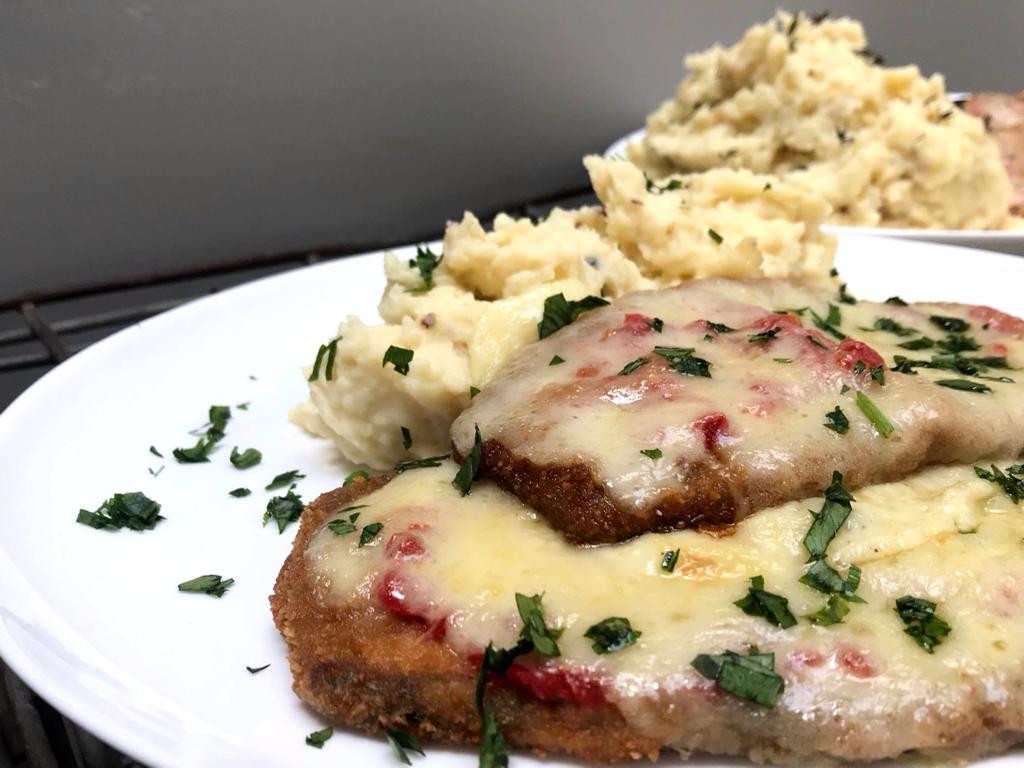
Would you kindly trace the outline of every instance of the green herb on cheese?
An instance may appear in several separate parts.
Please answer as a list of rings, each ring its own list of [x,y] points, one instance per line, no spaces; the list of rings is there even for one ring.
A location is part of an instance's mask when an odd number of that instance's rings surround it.
[[[584,634],[586,638],[592,640],[592,649],[599,654],[606,654],[620,651],[636,643],[642,632],[631,627],[630,621],[626,618],[618,617],[609,617],[589,627]]]
[[[679,549],[665,551],[662,555],[661,566],[662,571],[669,573],[673,572],[676,566],[679,557],[680,551]]]
[[[785,629],[793,626],[798,622],[788,608],[788,599],[764,590],[765,583],[762,575],[751,577],[747,595],[734,603],[738,607],[747,615],[764,617],[769,623]]]
[[[543,339],[575,321],[582,313],[610,303],[608,301],[597,296],[587,296],[580,300],[567,300],[562,292],[545,298],[542,318],[538,325],[539,338]]]
[[[455,488],[459,490],[461,496],[467,496],[470,492],[472,483],[478,472],[482,457],[482,444],[481,435],[478,425],[475,425],[474,434],[474,444],[469,454],[460,466],[452,483]]]
[[[856,393],[855,402],[859,409],[873,426],[882,438],[888,438],[895,430],[894,426],[874,403],[865,393],[859,391]]]
[[[668,362],[669,367],[681,374],[702,377],[711,378],[710,369],[710,364],[707,360],[694,356],[694,348],[666,347],[656,346],[653,351]]]
[[[690,663],[703,676],[714,681],[719,689],[736,697],[766,707],[774,706],[785,687],[783,679],[774,672],[774,653],[763,654],[752,648],[747,657],[731,651],[720,654],[700,654]]]
[[[849,428],[849,422],[847,417],[837,404],[833,411],[826,413],[824,426],[840,435],[848,433]]]
[[[662,450],[657,448],[651,449],[643,449],[639,452],[642,454],[653,460],[656,460],[662,458],[663,454]]]
[[[951,631],[950,625],[942,619],[935,615],[936,603],[920,598],[906,595],[896,600],[895,610],[905,626],[904,632],[914,639],[920,647],[930,654],[934,652],[935,647],[942,643]]]
[[[629,375],[641,367],[650,363],[650,359],[646,357],[640,357],[626,364],[618,374],[619,375]]]

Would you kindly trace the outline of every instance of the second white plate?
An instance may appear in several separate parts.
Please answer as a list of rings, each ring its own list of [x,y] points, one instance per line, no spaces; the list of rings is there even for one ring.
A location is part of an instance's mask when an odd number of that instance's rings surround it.
[[[830,226],[826,226],[822,229],[838,236],[849,235],[870,235],[983,249],[1016,255],[1024,255],[1024,230],[962,230]],[[627,145],[644,137],[645,129],[639,129],[619,139],[604,151],[604,157],[627,157]]]

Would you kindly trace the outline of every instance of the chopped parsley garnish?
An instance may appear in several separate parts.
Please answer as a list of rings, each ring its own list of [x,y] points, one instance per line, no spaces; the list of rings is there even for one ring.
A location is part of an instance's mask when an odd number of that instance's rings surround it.
[[[841,325],[841,315],[838,307],[830,303],[828,315],[823,318],[811,309],[810,312],[813,324],[820,330],[841,341],[848,337],[834,326]]]
[[[628,375],[635,371],[641,367],[650,363],[650,359],[646,357],[640,357],[626,364],[618,374],[619,375]]]
[[[294,486],[289,488],[285,496],[275,496],[268,501],[262,522],[264,526],[272,519],[277,523],[279,533],[283,533],[287,526],[300,518],[304,506],[300,496],[294,493]]]
[[[298,470],[291,470],[275,476],[271,482],[265,488],[267,491],[274,490],[291,485],[306,476]]]
[[[1001,488],[1009,497],[1014,504],[1024,500],[1024,464],[1017,465],[1008,467],[1005,473],[993,464],[990,471],[980,467],[975,466],[974,471],[979,478],[992,482]]]
[[[155,478],[161,474],[165,467],[166,466],[162,465],[155,471],[151,468],[147,468],[150,475]]]
[[[173,455],[179,463],[195,463],[208,462],[210,453],[216,444],[224,438],[226,426],[231,417],[230,407],[226,406],[211,406],[208,413],[209,417],[205,433],[200,437],[195,446],[188,448],[177,448],[173,449]]]
[[[410,449],[412,445],[412,438],[410,430],[404,426],[400,426],[400,430],[403,448],[406,450]]]
[[[542,318],[538,325],[539,338],[543,339],[575,321],[582,313],[610,303],[608,301],[597,296],[587,296],[580,300],[567,300],[562,292],[545,298]]]
[[[358,546],[360,549],[370,543],[379,533],[383,527],[382,523],[376,522],[364,526],[360,534]]]
[[[527,654],[533,649],[529,640],[521,640],[518,644],[510,649],[494,649],[491,643],[487,644],[476,680],[476,704],[481,723],[481,731],[479,749],[479,765],[483,768],[507,768],[509,752],[508,745],[501,733],[494,708],[485,703],[485,690],[488,673],[503,675],[517,657]]]
[[[651,449],[644,449],[639,452],[644,455],[653,460],[657,460],[662,458],[663,454],[662,450],[657,448]]]
[[[421,757],[426,755],[420,743],[414,735],[402,730],[386,729],[386,737],[388,742],[396,759],[400,762],[406,765],[413,765],[407,753],[411,752],[419,754]]]
[[[563,358],[556,354],[551,359],[548,366],[553,366],[561,364],[565,362]]]
[[[212,574],[207,574],[184,582],[177,585],[177,589],[182,592],[191,592],[207,594],[218,598],[222,597],[227,590],[234,584],[234,578],[223,579],[220,575]]]
[[[238,404],[237,403],[235,407],[239,410],[248,411],[251,401],[247,401]]]
[[[780,364],[789,364],[793,363],[793,358],[776,357],[778,358],[773,358],[773,361]]]
[[[848,433],[849,428],[849,422],[847,417],[838,404],[833,411],[826,413],[824,426],[840,435]]]
[[[706,360],[693,355],[694,348],[665,347],[655,346],[654,353],[666,359],[670,368],[682,374],[710,378],[710,363]]]
[[[763,342],[774,340],[781,330],[781,327],[773,327],[773,328],[753,334],[748,336],[748,342],[752,343]]]
[[[636,643],[636,641],[643,633],[632,628],[629,619],[620,617],[609,617],[589,627],[584,634],[586,638],[592,640],[592,649],[599,654],[606,654],[620,651]]]
[[[714,341],[714,337],[710,334],[705,334],[703,337],[703,341],[710,343]]]
[[[450,457],[450,453],[444,455],[424,458],[422,459],[405,461],[398,464],[395,469],[396,473],[402,473],[406,471],[417,469],[439,467],[446,460]]]
[[[807,334],[806,339],[815,345],[823,349],[828,349],[828,347],[822,340],[817,337],[813,335]]]
[[[932,348],[935,346],[935,341],[927,337],[922,337],[898,344],[899,347],[905,349],[914,351]]]
[[[409,366],[414,356],[414,351],[393,345],[390,345],[383,356],[382,367],[386,367],[389,362],[393,365],[395,372],[403,376],[408,374],[409,370]]]
[[[663,331],[664,323],[662,319],[656,317],[648,322],[649,327],[655,332],[660,333]]]
[[[705,321],[708,328],[716,333],[731,333],[736,330],[724,324],[710,321]]]
[[[941,329],[950,333],[962,333],[966,331],[970,328],[970,324],[960,318],[934,315],[929,317],[930,322]]]
[[[936,385],[960,391],[979,393],[989,393],[993,390],[986,385],[978,382],[974,382],[964,379],[941,379],[934,382]]]
[[[857,303],[857,299],[853,295],[848,292],[846,283],[842,283],[839,288],[838,301],[845,304],[853,305]]]
[[[977,342],[971,337],[961,334],[949,334],[945,339],[937,341],[937,345],[946,352],[955,353],[967,351],[975,351],[981,348]]]
[[[416,268],[419,272],[423,282],[422,286],[407,290],[411,293],[425,293],[431,290],[434,286],[433,279],[433,272],[443,259],[443,254],[439,255],[434,254],[428,246],[417,246],[415,258],[408,260],[408,266]]]
[[[895,609],[905,626],[904,632],[910,636],[929,654],[934,653],[934,649],[950,634],[951,628],[949,624],[935,615],[936,603],[924,599],[907,595],[897,599]]]
[[[873,327],[865,330],[875,330],[888,332],[903,337],[914,335],[919,332],[914,329],[906,327],[894,320],[886,317],[880,317],[875,320]]]
[[[660,186],[645,175],[645,183],[646,191],[653,194],[661,194],[665,192],[678,190],[684,187],[683,182],[679,179],[670,179],[665,184]]]
[[[324,368],[324,378],[329,381],[333,379],[334,371],[334,366],[338,343],[342,338],[340,335],[326,344],[319,347],[308,381],[311,382],[318,380],[320,376],[321,366],[326,355],[326,362]]]
[[[663,554],[660,567],[664,572],[671,573],[673,572],[677,564],[680,552],[679,549],[665,551]]]
[[[478,425],[474,425],[474,441],[472,449],[459,468],[451,484],[459,491],[461,497],[469,495],[472,483],[478,472],[482,457],[482,444],[481,435]]]
[[[326,525],[327,529],[337,536],[347,535],[355,532],[358,528],[351,521],[341,519],[331,521]]]
[[[152,530],[160,520],[164,519],[159,513],[162,506],[141,492],[114,493],[93,512],[81,508],[75,521],[95,529],[118,530],[125,528],[136,531]]]
[[[894,426],[868,396],[862,392],[858,391],[855,398],[856,404],[863,414],[874,427],[882,438],[888,438],[895,430]]]
[[[710,227],[707,231],[708,236],[717,244],[719,245],[723,242],[723,238],[718,232],[711,228]]]
[[[833,594],[828,597],[824,606],[816,612],[806,615],[805,618],[812,623],[821,626],[830,626],[841,623],[851,609],[847,601],[838,595]]]
[[[244,487],[239,487],[229,492],[230,495],[237,498],[240,498],[248,496],[251,494],[251,489]]]
[[[859,567],[851,564],[846,580],[823,557],[814,561],[799,581],[815,590],[826,594],[837,595],[849,602],[861,603],[866,602],[855,594],[859,586],[861,577],[861,571]]]
[[[521,631],[521,638],[531,643],[534,649],[541,655],[547,657],[556,657],[560,655],[560,651],[556,642],[563,630],[550,628],[545,624],[541,602],[543,596],[539,595],[527,596],[516,592],[515,598],[517,609],[524,625]]]
[[[734,603],[738,607],[747,615],[764,617],[769,623],[784,629],[794,626],[798,622],[788,608],[788,599],[764,590],[765,583],[763,577],[759,575],[751,578],[747,595]]]
[[[260,463],[262,459],[262,455],[260,451],[254,448],[249,448],[239,453],[237,446],[232,449],[230,457],[230,463],[235,467],[239,469],[247,469]]]
[[[719,689],[736,697],[767,707],[773,706],[785,688],[783,679],[774,672],[774,653],[763,654],[752,648],[748,655],[744,656],[731,651],[716,655],[700,654],[690,663],[703,676],[714,681]]]
[[[253,667],[246,665],[246,669],[249,673],[254,675],[272,666],[269,663],[259,667]]]
[[[163,458],[163,455],[155,448],[156,447],[151,445],[149,448],[149,452],[155,456],[158,457]]]
[[[349,485],[357,479],[368,480],[370,476],[365,470],[356,470],[349,474],[344,480],[342,484],[343,487]]]
[[[478,388],[474,386],[470,386],[470,391],[469,389],[471,399],[474,398],[479,394],[481,390]]]
[[[852,502],[856,499],[843,487],[843,475],[835,470],[832,475],[832,482],[825,492],[825,501],[820,511],[816,514],[812,512],[814,519],[802,543],[813,559],[823,558],[829,545],[852,512]]]
[[[305,743],[309,746],[314,747],[318,749],[322,749],[324,743],[332,737],[333,733],[333,727],[329,727],[327,728],[313,732],[305,737]]]
[[[884,303],[892,305],[901,306],[908,306],[907,302],[898,296],[893,296],[886,299]]]

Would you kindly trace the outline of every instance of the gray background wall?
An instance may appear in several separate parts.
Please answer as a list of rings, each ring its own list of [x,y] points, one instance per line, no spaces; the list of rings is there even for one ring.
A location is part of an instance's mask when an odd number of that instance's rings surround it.
[[[684,52],[735,40],[750,23],[769,17],[780,0],[736,2],[572,0],[480,3],[458,0],[428,2],[308,0],[3,0],[0,9],[0,299],[131,275],[334,243],[364,244],[420,238],[468,208],[484,212],[586,182],[578,159],[641,124],[645,114],[675,89]],[[952,89],[1020,89],[1024,84],[1020,39],[1024,26],[1024,1],[1004,0],[965,3],[952,0],[805,2],[804,9],[851,13],[865,22],[873,47],[893,64],[915,62],[926,71],[943,71]]]

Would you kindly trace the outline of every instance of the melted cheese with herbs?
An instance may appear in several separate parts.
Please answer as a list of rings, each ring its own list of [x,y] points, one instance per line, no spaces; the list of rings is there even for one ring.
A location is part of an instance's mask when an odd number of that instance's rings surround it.
[[[447,461],[442,467],[407,472],[360,500],[358,527],[378,521],[384,527],[371,543],[359,548],[358,533],[337,536],[325,526],[313,536],[306,553],[324,603],[341,604],[374,597],[382,580],[398,572],[408,605],[430,621],[447,621],[446,641],[461,654],[477,653],[490,642],[501,648],[515,644],[521,624],[515,609],[515,593],[542,594],[546,622],[564,630],[559,640],[562,656],[549,662],[595,676],[634,727],[668,742],[692,729],[692,694],[708,686],[690,665],[695,655],[752,647],[775,654],[775,669],[787,686],[775,709],[808,720],[837,716],[867,723],[926,707],[955,714],[968,698],[998,706],[1024,678],[1024,510],[993,484],[978,478],[971,467],[934,468],[899,482],[859,489],[849,518],[829,548],[829,561],[844,574],[852,563],[862,568],[861,597],[841,624],[817,627],[804,617],[822,608],[827,597],[799,582],[809,559],[801,541],[823,499],[808,499],[763,511],[741,522],[732,535],[720,537],[689,531],[644,535],[616,545],[573,547],[515,498],[486,481],[475,482],[470,495],[462,498],[451,484],[457,466]],[[907,635],[895,609],[895,599],[907,594],[932,600],[953,631],[930,656]],[[798,625],[783,630],[733,605],[746,594],[750,577],[761,575],[767,590],[787,598]],[[607,617],[626,617],[642,634],[636,644],[616,653],[597,655],[583,632]],[[389,539],[412,533],[423,544],[421,557],[395,558]],[[664,552],[679,549],[679,558],[672,574],[661,569]]]

